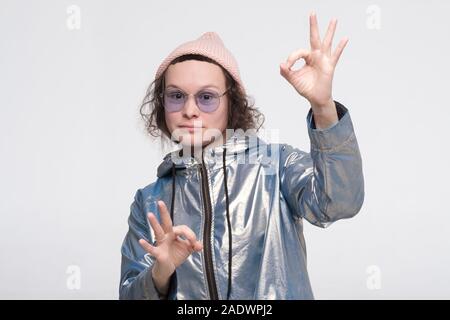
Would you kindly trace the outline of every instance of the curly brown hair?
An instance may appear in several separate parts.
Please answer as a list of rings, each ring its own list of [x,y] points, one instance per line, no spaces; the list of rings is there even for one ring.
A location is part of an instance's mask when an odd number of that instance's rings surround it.
[[[187,54],[174,59],[171,63],[171,65],[182,61],[191,60],[206,61],[218,65],[222,70],[226,79],[226,85],[229,90],[227,93],[228,97],[228,118],[227,129],[241,129],[245,131],[249,129],[256,129],[257,132],[262,126],[264,122],[264,116],[254,105],[253,99],[249,96],[243,93],[240,87],[227,70],[214,60],[202,55],[194,54]],[[140,114],[145,123],[145,129],[151,136],[156,137],[162,136],[170,139],[171,136],[166,124],[163,96],[164,86],[164,80],[167,69],[162,75],[151,83],[147,90],[140,108]]]

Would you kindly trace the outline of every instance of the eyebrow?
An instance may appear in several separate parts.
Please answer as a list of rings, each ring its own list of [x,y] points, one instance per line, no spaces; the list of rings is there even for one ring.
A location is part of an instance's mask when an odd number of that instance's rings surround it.
[[[215,89],[219,90],[221,89],[216,86],[211,84],[207,84],[209,85],[205,85],[201,87],[200,86],[200,90],[207,88],[217,88]],[[175,85],[171,84],[166,87],[166,88],[173,87],[178,89],[183,90],[183,89]]]

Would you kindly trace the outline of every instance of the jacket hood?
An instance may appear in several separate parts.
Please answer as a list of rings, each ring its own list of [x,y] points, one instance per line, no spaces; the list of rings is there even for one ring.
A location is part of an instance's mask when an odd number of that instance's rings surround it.
[[[258,139],[256,135],[252,135],[250,140],[250,134],[245,133],[241,130],[237,130],[221,145],[213,147],[206,146],[204,149],[204,158],[207,159],[215,158],[222,155],[224,148],[226,148],[226,158],[231,161],[235,156],[246,151],[246,150],[250,148],[250,141],[256,141],[253,139]],[[172,169],[174,163],[176,169],[182,169],[191,167],[200,163],[191,155],[183,156],[181,147],[177,149],[166,154],[157,169],[157,177],[159,178],[168,174]]]

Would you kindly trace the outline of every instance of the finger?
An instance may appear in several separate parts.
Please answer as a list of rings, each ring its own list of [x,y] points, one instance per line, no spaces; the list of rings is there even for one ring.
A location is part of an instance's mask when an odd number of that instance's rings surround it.
[[[331,48],[334,35],[336,28],[337,23],[337,19],[335,18],[333,18],[330,22],[325,36],[324,41],[322,45],[322,50],[327,53],[330,54],[331,54]]]
[[[201,244],[199,241],[197,241],[195,233],[188,227],[185,225],[178,225],[180,226],[176,226],[173,228],[173,232],[178,236],[182,236],[188,240],[191,244],[192,247],[197,250]]]
[[[311,49],[313,50],[320,49],[321,46],[320,37],[318,26],[317,17],[315,13],[311,12],[309,19],[310,25],[310,39]]]
[[[190,229],[190,228],[185,225],[178,225],[173,228],[173,232],[178,236],[182,236],[188,240],[193,244],[197,241],[195,233]]]
[[[293,72],[287,66],[285,62],[284,62],[280,64],[280,74],[285,78],[288,80],[290,79]]]
[[[155,239],[157,242],[163,240],[165,236],[164,230],[163,230],[156,217],[153,213],[149,213],[148,215],[148,219],[155,234]]]
[[[199,241],[197,241],[194,247],[194,250],[199,251],[201,251],[203,248],[203,244]]]
[[[177,238],[177,241],[182,242],[189,250],[191,254],[194,251],[200,251],[203,249],[203,245],[200,241],[196,241],[193,245],[189,240],[185,239],[182,239],[179,235]]]
[[[158,251],[157,247],[154,246],[149,243],[145,240],[140,238],[139,243],[143,249],[151,255],[157,258],[158,256],[159,251]]]
[[[286,67],[290,70],[297,60],[302,59],[304,59],[306,63],[307,62],[308,62],[310,55],[310,51],[306,49],[300,48],[302,49],[299,49],[290,54],[286,62]]]
[[[294,65],[297,60],[303,58],[307,64],[310,60],[310,51],[305,49],[299,49],[291,54],[286,61],[280,64],[280,74],[290,82],[295,72],[295,70],[291,70],[292,66]]]
[[[173,223],[166,205],[165,205],[164,201],[158,201],[158,205],[160,212],[161,221],[161,225],[163,229],[166,233],[172,232]]]
[[[339,43],[333,54],[333,65],[336,65],[339,60],[340,57],[343,51],[349,40],[348,38],[343,38]]]

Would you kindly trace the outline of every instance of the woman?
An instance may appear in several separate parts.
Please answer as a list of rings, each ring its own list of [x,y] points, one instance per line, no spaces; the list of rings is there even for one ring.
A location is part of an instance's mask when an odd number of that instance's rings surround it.
[[[256,128],[262,115],[247,100],[236,61],[215,32],[207,32],[197,39],[180,45],[162,62],[142,106],[151,106],[150,115],[142,112],[150,134],[155,135],[159,132],[181,145],[180,149],[167,154],[157,169],[157,181],[136,192],[129,219],[129,229],[122,246],[122,263],[119,299],[314,299],[307,272],[305,243],[303,235],[303,218],[318,227],[326,227],[337,220],[352,217],[360,211],[364,197],[364,186],[361,157],[348,110],[332,98],[332,79],[336,65],[348,39],[343,39],[332,53],[331,48],[337,20],[331,20],[324,41],[320,40],[316,16],[310,14],[311,50],[301,49],[293,53],[280,66],[280,74],[312,105],[307,115],[308,131],[311,143],[311,152],[307,153],[286,144],[268,144],[251,132]],[[299,70],[290,69],[298,59],[305,59],[305,65]]]

